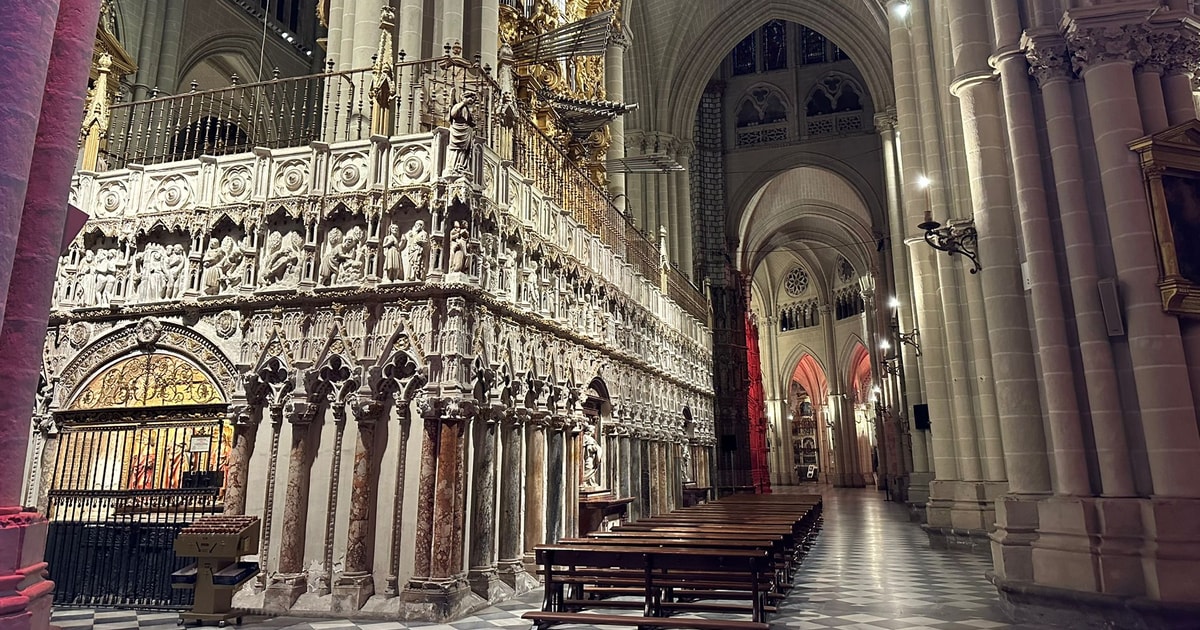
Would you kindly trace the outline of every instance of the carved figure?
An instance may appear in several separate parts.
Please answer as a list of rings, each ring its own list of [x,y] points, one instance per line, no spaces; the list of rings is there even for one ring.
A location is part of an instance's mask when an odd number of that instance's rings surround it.
[[[335,277],[339,261],[338,257],[344,236],[340,228],[332,227],[327,234],[325,244],[321,253],[321,262],[318,271],[318,282],[322,285],[327,286],[331,284]]]
[[[222,277],[222,263],[225,255],[216,238],[211,238],[202,260],[201,294],[206,295],[216,295],[221,291]]]
[[[182,245],[177,243],[170,246],[166,257],[166,268],[168,279],[168,289],[166,297],[170,299],[179,299],[186,289],[185,269],[187,260]]]
[[[684,485],[694,483],[692,471],[692,467],[691,450],[689,445],[685,443],[681,446],[680,465],[681,480]]]
[[[467,259],[467,245],[469,233],[465,221],[456,221],[449,234],[450,240],[449,272],[465,272]]]
[[[581,487],[585,489],[594,489],[599,488],[599,480],[601,460],[601,450],[599,444],[593,435],[593,427],[589,424],[584,424],[581,453],[583,468],[581,479]]]
[[[365,246],[364,242],[365,237],[363,229],[359,226],[354,226],[346,233],[341,246],[335,254],[337,262],[334,281],[338,284],[346,284],[363,281],[365,275]]]
[[[468,92],[463,95],[462,99],[452,106],[448,117],[450,124],[449,153],[452,160],[450,169],[452,174],[470,175],[470,158],[473,150],[475,138],[475,123],[471,109],[477,98],[476,93]]]
[[[271,231],[267,238],[266,255],[263,262],[262,271],[260,275],[263,287],[280,286],[293,286],[298,282],[300,275],[300,270],[302,238],[298,232],[289,232],[285,237],[280,231]]]
[[[422,280],[424,275],[424,257],[429,238],[422,220],[417,220],[405,236],[405,244],[403,252],[404,281],[415,281]]]
[[[89,250],[84,253],[80,271],[76,277],[76,285],[73,294],[77,304],[83,306],[90,306],[95,305],[97,272],[94,252]]]
[[[242,268],[245,262],[243,248],[236,242],[232,236],[227,236],[222,240],[223,259],[221,263],[220,290],[224,292],[241,285]]]
[[[401,248],[403,241],[398,224],[393,224],[389,226],[388,234],[385,238],[382,245],[383,251],[383,278],[387,281],[397,281],[402,278],[403,268],[401,257]]]
[[[526,272],[523,283],[521,300],[532,305],[538,305],[540,301],[539,296],[539,287],[540,283],[538,263],[534,260],[530,261],[531,266]]]

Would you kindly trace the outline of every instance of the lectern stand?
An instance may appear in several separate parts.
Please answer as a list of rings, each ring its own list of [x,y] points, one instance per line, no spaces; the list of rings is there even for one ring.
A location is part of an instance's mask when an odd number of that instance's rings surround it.
[[[256,516],[212,516],[202,518],[182,530],[173,544],[176,555],[197,558],[196,562],[172,574],[172,587],[196,590],[192,610],[180,614],[179,625],[194,621],[203,626],[207,622],[215,622],[218,627],[225,627],[232,618],[240,625],[242,613],[232,611],[232,597],[237,588],[256,575],[260,569],[257,563],[239,561],[240,556],[258,554],[261,523]]]

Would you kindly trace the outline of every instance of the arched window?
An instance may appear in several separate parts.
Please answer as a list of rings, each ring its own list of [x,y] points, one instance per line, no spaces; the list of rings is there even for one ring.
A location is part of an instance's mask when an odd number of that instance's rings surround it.
[[[860,131],[864,128],[864,115],[863,90],[847,75],[833,71],[818,81],[810,91],[805,106],[806,121],[805,132],[809,137],[850,133]]]
[[[787,35],[786,22],[779,20],[772,20],[761,28],[762,41],[763,71],[787,69]]]
[[[751,74],[756,72],[757,68],[755,53],[755,34],[753,32],[735,46],[732,54],[733,74],[736,75]]]
[[[788,107],[781,92],[773,86],[759,86],[751,89],[742,99],[736,109],[737,145],[742,146],[782,141],[788,138],[787,124],[788,116]]]

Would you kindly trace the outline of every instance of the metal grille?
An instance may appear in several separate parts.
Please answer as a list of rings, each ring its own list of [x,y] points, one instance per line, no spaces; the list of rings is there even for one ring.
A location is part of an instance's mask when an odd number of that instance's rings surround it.
[[[191,605],[192,591],[171,589],[170,574],[191,561],[174,555],[173,541],[178,531],[201,516],[221,511],[228,450],[232,439],[232,430],[220,420],[190,420],[182,422],[65,425],[60,433],[52,484],[48,496],[49,529],[46,556],[55,585],[55,604],[66,605],[153,608],[185,608]]]

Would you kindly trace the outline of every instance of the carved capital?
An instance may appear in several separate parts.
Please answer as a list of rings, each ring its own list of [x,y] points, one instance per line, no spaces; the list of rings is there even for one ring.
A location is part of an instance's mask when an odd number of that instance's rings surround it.
[[[896,113],[894,109],[890,109],[881,113],[877,113],[874,117],[874,122],[875,126],[878,131],[890,131],[895,129],[898,121]]]
[[[1148,57],[1151,51],[1149,40],[1149,28],[1142,23],[1088,26],[1074,22],[1067,28],[1066,39],[1075,70],[1082,75],[1090,68],[1111,63],[1140,63]]]
[[[1039,86],[1058,80],[1070,81],[1074,78],[1070,52],[1066,41],[1057,31],[1045,33],[1027,33],[1022,37],[1021,46],[1029,66],[1029,73],[1037,82]]]

